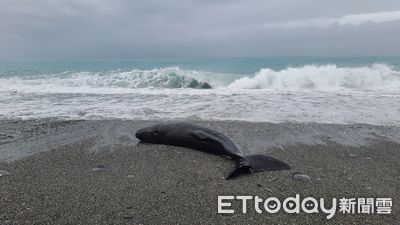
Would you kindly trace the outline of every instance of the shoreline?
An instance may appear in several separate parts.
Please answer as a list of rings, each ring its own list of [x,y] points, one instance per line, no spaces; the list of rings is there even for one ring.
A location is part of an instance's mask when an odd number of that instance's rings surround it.
[[[99,120],[66,120],[50,118],[48,119],[30,119],[26,120],[16,119],[0,120],[0,162],[18,160],[30,155],[45,151],[65,145],[84,142],[91,143],[88,147],[89,151],[97,152],[104,150],[111,150],[115,147],[132,147],[139,142],[134,136],[135,130],[148,125],[165,121],[161,120],[125,120],[121,119]],[[309,145],[315,145],[335,143],[347,146],[358,147],[366,146],[375,141],[383,140],[400,144],[400,126],[392,125],[350,124],[333,124],[285,122],[281,123],[240,121],[228,120],[169,120],[173,121],[186,121],[221,131],[232,139],[235,143],[239,145],[244,153],[263,153],[270,148],[282,148],[288,145],[304,144]]]
[[[324,223],[341,224],[395,224],[400,218],[400,195],[398,191],[400,184],[400,127],[359,124],[350,125],[281,123],[255,123],[235,121],[194,121],[200,125],[210,127],[226,134],[242,147],[244,153],[264,153],[286,161],[292,166],[293,170],[251,174],[231,180],[223,179],[233,167],[233,163],[221,157],[183,148],[162,145],[138,144],[133,131],[155,121],[129,121],[121,120],[87,121],[44,120],[0,120],[0,160],[0,169],[10,173],[0,177],[0,223],[35,224],[51,223],[120,224],[155,224],[159,223],[200,224],[222,223],[235,224],[258,224],[262,223],[279,224],[319,224]],[[234,203],[235,214],[217,214],[217,195],[246,195],[267,197],[272,196],[280,198],[293,197],[297,194],[316,198],[325,197],[329,202],[332,198],[389,197],[393,200],[392,214],[387,215],[343,214],[338,212],[328,221],[324,213],[315,214],[257,213],[251,206],[246,214],[240,213],[240,204]],[[293,173],[301,173],[311,177],[311,182],[293,180]]]

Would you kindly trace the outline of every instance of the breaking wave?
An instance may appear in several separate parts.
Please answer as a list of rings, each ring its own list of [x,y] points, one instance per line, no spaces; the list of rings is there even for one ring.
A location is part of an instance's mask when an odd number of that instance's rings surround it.
[[[203,89],[211,88],[211,85],[206,81],[206,77],[202,74],[196,71],[181,70],[179,67],[168,67],[167,68],[144,70],[120,71],[115,71],[104,73],[82,72],[58,76],[57,77],[61,82],[72,87],[77,86],[102,87],[135,88],[133,89],[140,88],[205,88]]]
[[[205,72],[187,70],[183,70],[177,67],[167,67],[147,70],[118,71],[100,72],[65,72],[57,74],[51,74],[7,77],[0,78],[0,89],[3,90],[29,92],[53,92],[72,93],[76,92],[93,93],[107,93],[108,90],[111,93],[125,92],[134,89],[150,88],[161,89],[191,88],[196,89],[210,89],[218,84],[207,77],[212,77],[212,74]]]
[[[370,66],[360,67],[339,67],[335,65],[308,65],[296,68],[292,67],[277,71],[268,68],[262,69],[252,77],[243,77],[230,84],[228,88],[243,89],[265,89],[288,90],[300,90],[304,89],[325,90],[341,90],[345,89],[358,90],[400,90],[400,71],[393,70],[391,67],[385,64],[374,64]]]
[[[371,90],[400,91],[400,71],[396,70],[385,64],[374,64],[369,66],[357,67],[340,67],[336,65],[307,65],[300,67],[290,67],[280,70],[274,70],[266,67],[253,75],[246,75],[222,73],[216,73],[194,70],[185,70],[178,67],[168,67],[145,70],[95,72],[65,72],[57,74],[52,74],[0,77],[0,91],[46,93],[122,93],[139,92],[143,89],[220,89],[230,90],[253,89],[284,90],[306,90],[339,91],[353,90],[358,91]]]

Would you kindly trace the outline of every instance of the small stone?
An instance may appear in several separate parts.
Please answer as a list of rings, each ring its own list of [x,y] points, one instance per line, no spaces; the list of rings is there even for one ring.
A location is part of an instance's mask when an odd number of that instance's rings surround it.
[[[372,160],[372,158],[370,157],[366,157],[367,160]]]
[[[98,166],[91,169],[91,171],[100,171],[105,170],[105,166],[103,165],[98,165]]]
[[[4,220],[7,219],[7,215],[5,213],[1,213],[3,214],[0,214],[0,220]]]
[[[368,186],[364,188],[367,188],[365,189],[371,190],[373,188],[369,186]]]
[[[356,155],[354,154],[347,154],[351,157],[356,157]]]
[[[297,173],[293,175],[293,179],[297,181],[300,181],[311,182],[311,177],[307,175],[298,173]]]
[[[124,214],[121,216],[125,219],[130,219],[134,218],[134,215],[132,214]]]
[[[10,175],[10,173],[8,171],[4,170],[0,170],[0,177]]]
[[[264,189],[270,192],[272,192],[272,190],[268,188],[266,188]]]

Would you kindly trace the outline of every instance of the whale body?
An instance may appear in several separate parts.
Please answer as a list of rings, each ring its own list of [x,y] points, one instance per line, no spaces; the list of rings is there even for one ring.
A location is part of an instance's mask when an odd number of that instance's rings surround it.
[[[235,168],[225,179],[230,179],[243,174],[258,172],[280,170],[289,170],[292,168],[285,162],[270,156],[259,154],[244,155],[240,150],[239,146],[234,143],[229,137],[217,131],[208,128],[185,122],[173,122],[169,123],[160,123],[137,130],[135,136],[142,142],[157,144],[162,144],[189,148],[229,158],[235,162]]]

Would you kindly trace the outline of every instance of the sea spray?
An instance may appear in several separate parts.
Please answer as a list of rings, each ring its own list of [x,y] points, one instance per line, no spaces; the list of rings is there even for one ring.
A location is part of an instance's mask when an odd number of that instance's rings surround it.
[[[400,90],[400,71],[393,70],[388,65],[382,64],[373,64],[372,66],[356,67],[339,67],[335,65],[306,65],[302,67],[289,67],[285,69],[276,71],[268,68],[262,69],[252,77],[248,76],[235,80],[228,88],[241,89],[261,89],[284,90],[306,90],[308,89],[330,91],[341,91],[346,89],[351,90]]]

